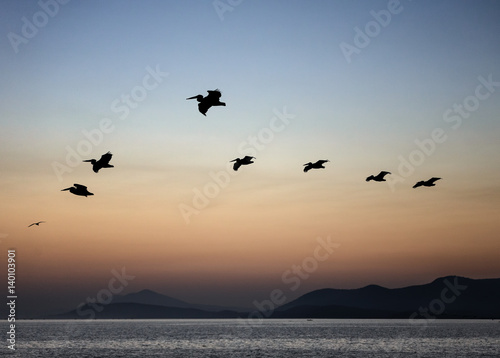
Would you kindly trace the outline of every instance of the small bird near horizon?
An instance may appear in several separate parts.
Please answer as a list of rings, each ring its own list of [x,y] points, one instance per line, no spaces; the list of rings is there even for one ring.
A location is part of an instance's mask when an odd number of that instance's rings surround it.
[[[420,181],[416,183],[413,187],[414,188],[416,188],[422,186],[428,187],[435,186],[435,183],[436,181],[442,179],[440,178],[434,177],[430,179],[429,179],[426,181]]]
[[[60,191],[65,191],[69,190],[72,194],[80,196],[84,196],[86,197],[90,195],[94,195],[95,194],[91,193],[88,191],[86,186],[80,184],[76,184],[75,182],[74,186],[69,188],[63,189]]]
[[[304,172],[308,172],[311,169],[315,169],[326,168],[322,165],[325,163],[330,161],[328,160],[319,160],[315,163],[309,162],[305,164],[304,165]]]
[[[38,226],[42,223],[45,223],[45,221],[38,221],[40,222],[36,222],[29,225],[28,227],[30,227],[34,225]]]
[[[208,110],[209,109],[213,106],[226,106],[226,104],[222,102],[220,102],[221,93],[222,92],[218,89],[214,90],[208,90],[207,89],[208,95],[204,97],[202,95],[192,96],[194,97],[185,98],[188,100],[192,99],[196,99],[199,103],[198,104],[199,112],[205,116]]]
[[[88,160],[83,160],[83,162],[89,162],[92,164],[93,170],[97,174],[99,170],[103,168],[113,168],[114,166],[109,164],[110,161],[112,157],[112,154],[108,151],[107,153],[103,154],[99,160],[92,159]]]
[[[238,170],[241,165],[246,165],[254,163],[252,160],[257,158],[250,156],[245,156],[243,159],[237,158],[229,162],[235,162],[233,166],[233,168],[236,172]]]
[[[376,176],[370,175],[370,176],[366,178],[367,183],[368,182],[372,180],[379,182],[385,181],[387,180],[383,178],[388,174],[392,174],[391,173],[386,171],[382,171],[377,175]]]

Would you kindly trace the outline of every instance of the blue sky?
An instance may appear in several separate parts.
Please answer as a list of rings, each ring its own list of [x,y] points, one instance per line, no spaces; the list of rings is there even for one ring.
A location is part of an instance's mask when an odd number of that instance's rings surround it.
[[[92,275],[73,297],[102,287],[111,269],[123,265],[149,279],[137,280],[133,289],[149,288],[193,301],[200,293],[181,283],[182,279],[208,282],[202,271],[212,279],[247,251],[245,267],[214,283],[232,293],[237,304],[249,304],[242,298],[275,287],[278,274],[305,255],[303,240],[312,243],[315,236],[338,232],[344,239],[345,259],[324,267],[303,288],[354,287],[371,283],[390,285],[419,283],[448,273],[475,277],[499,276],[492,253],[498,252],[498,230],[491,221],[500,202],[499,177],[499,88],[495,83],[488,93],[481,79],[500,82],[500,5],[495,1],[201,1],[72,1],[59,5],[55,16],[35,15],[42,10],[37,1],[10,1],[0,4],[0,60],[2,76],[0,91],[1,211],[0,232],[9,235],[2,243],[24,249],[31,262],[20,274],[53,273],[46,263],[62,256],[73,265],[65,279],[55,275],[51,285],[58,291],[65,280],[78,280],[88,261],[73,252],[89,250],[82,242],[102,245],[109,254],[96,257]],[[249,153],[248,139],[268,129],[277,112],[285,112],[294,117],[260,149],[253,148],[257,163],[242,169],[188,225],[179,211],[180,203],[191,203],[193,191],[211,181],[209,173],[225,171],[230,160]],[[58,176],[54,171],[54,162],[67,166],[68,147],[75,150],[106,117],[114,127],[80,159],[96,158],[110,149],[116,168],[94,175],[85,162]],[[122,120],[111,105],[134,91],[154,69],[167,73]],[[343,53],[341,44],[355,45],[356,27],[365,34],[376,14],[387,14],[388,9],[396,9],[385,27],[378,24],[377,35],[348,59]],[[405,177],[399,168],[419,148],[415,141],[427,143],[435,129],[441,129],[443,140]],[[474,107],[456,130],[442,116],[475,94],[480,85],[486,99],[468,103]],[[227,106],[211,108],[206,117],[198,113],[196,102],[185,99],[218,87]],[[24,18],[31,23],[45,19],[49,21],[24,43],[12,46],[12,33],[23,36]],[[404,180],[394,185],[366,185],[364,178],[385,169]],[[95,198],[75,198],[59,190],[80,182],[96,192]],[[331,159],[325,171],[303,174],[302,164],[319,159]],[[410,188],[416,181],[434,176],[444,179],[428,192]],[[385,266],[373,271],[365,267],[365,257],[390,263],[392,253],[399,271]],[[275,240],[264,265],[248,278],[247,272],[260,264],[259,245],[266,248],[271,239]],[[47,227],[26,233],[25,224],[46,218]],[[164,254],[145,265],[148,249]],[[224,3],[233,9],[220,15],[213,5]],[[213,304],[222,298],[216,291],[206,294]],[[435,252],[449,249],[451,242],[459,244],[441,258]],[[423,239],[440,236],[444,239],[436,245]],[[174,273],[178,278],[166,286],[161,282]],[[130,257],[137,250],[144,253],[137,260]],[[32,241],[36,239],[41,251],[33,251]],[[460,258],[474,251],[469,263]],[[85,221],[96,223],[91,227],[82,226]],[[373,253],[367,243],[383,253]],[[404,262],[416,262],[411,269]],[[223,265],[212,272],[208,267]],[[481,242],[471,247],[478,236]]]

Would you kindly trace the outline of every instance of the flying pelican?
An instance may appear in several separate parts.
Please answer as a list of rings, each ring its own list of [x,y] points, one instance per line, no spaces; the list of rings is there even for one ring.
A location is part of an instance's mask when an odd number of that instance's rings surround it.
[[[426,181],[420,181],[416,183],[413,187],[414,188],[421,187],[419,186],[424,186],[428,187],[435,186],[435,183],[436,181],[442,179],[440,178],[432,177],[434,178],[429,179]]]
[[[83,162],[89,162],[91,163],[93,167],[93,171],[97,174],[99,170],[103,168],[112,168],[115,166],[108,164],[112,157],[112,154],[108,151],[107,153],[103,154],[99,160],[92,159],[88,160],[84,160]]]
[[[219,89],[215,89],[217,90],[207,90],[208,94],[208,95],[204,97],[201,95],[199,95],[187,98],[187,100],[194,99],[195,99],[199,102],[198,106],[199,110],[199,112],[206,116],[206,113],[210,107],[215,106],[226,106],[226,104],[222,102],[220,102],[221,93]]]
[[[303,165],[305,166],[304,171],[305,172],[309,171],[311,169],[315,169],[326,168],[322,165],[325,163],[330,161],[328,160],[318,160],[317,162],[313,163],[310,162]]]
[[[34,225],[40,226],[38,225],[41,223],[45,223],[45,221],[38,221],[40,222],[36,222],[29,225],[28,227],[30,227]]]
[[[383,178],[388,174],[392,174],[391,173],[386,171],[382,171],[377,175],[375,176],[371,175],[368,177],[366,179],[367,182],[371,180],[373,180],[378,182],[387,181]]]
[[[229,162],[235,162],[233,166],[233,168],[236,172],[241,165],[246,165],[254,163],[252,160],[257,158],[250,156],[245,156],[243,159],[237,158]]]
[[[83,196],[87,197],[89,195],[93,195],[95,194],[91,193],[88,191],[86,186],[78,184],[75,183],[73,187],[67,188],[60,191],[64,191],[69,190],[70,192],[71,193],[75,195]]]

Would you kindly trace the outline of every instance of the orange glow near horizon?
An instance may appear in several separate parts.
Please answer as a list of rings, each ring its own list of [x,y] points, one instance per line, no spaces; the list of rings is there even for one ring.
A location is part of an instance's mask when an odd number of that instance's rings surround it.
[[[249,306],[253,300],[265,298],[273,288],[283,288],[288,299],[319,288],[356,288],[371,284],[394,287],[426,283],[448,274],[479,278],[500,277],[500,226],[497,221],[500,205],[500,84],[500,60],[498,3],[489,2],[407,2],[401,14],[364,47],[346,56],[342,44],[354,42],[354,27],[364,27],[375,5],[368,1],[252,1],[225,13],[227,21],[221,21],[211,1],[156,1],[147,6],[135,1],[106,1],[95,7],[89,2],[69,2],[32,38],[13,47],[5,36],[1,55],[3,88],[0,109],[0,241],[2,266],[7,248],[16,248],[20,305],[28,312],[69,309],[107,285],[114,270],[123,269],[135,277],[121,293],[151,289],[176,298],[198,303]],[[21,33],[24,19],[32,19],[41,9],[37,2],[1,1],[4,34]],[[225,106],[214,106],[201,115],[196,101],[186,99],[219,87]],[[323,261],[312,263],[319,238],[329,238],[339,246]],[[304,264],[315,265],[295,289],[287,272]],[[96,159],[110,150],[112,167],[93,173],[91,164],[82,160]],[[80,197],[63,190],[76,184],[86,185],[93,196]],[[254,163],[233,171],[232,159],[255,156]],[[411,188],[416,182],[435,177],[443,178],[433,187]],[[329,159],[324,168],[303,172],[305,163]],[[367,176],[388,170],[387,182],[366,182]],[[46,223],[28,228],[30,223],[42,220]]]

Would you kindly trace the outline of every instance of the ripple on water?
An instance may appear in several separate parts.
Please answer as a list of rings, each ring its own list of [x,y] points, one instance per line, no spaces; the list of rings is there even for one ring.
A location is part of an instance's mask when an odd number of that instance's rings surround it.
[[[57,321],[22,321],[18,323],[17,352],[10,356],[27,357],[184,357],[196,358],[255,357],[372,357],[376,358],[389,357],[500,357],[500,325],[495,321],[468,321],[456,320],[436,321],[427,325],[412,325],[406,320],[265,320],[252,327],[238,320],[127,320],[73,321],[61,320]]]

